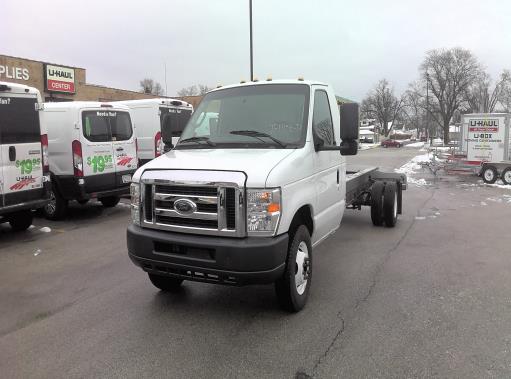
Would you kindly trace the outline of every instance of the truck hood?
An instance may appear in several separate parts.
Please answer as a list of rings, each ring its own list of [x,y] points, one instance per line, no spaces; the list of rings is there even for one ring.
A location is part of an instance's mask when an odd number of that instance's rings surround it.
[[[245,172],[248,177],[247,182],[247,186],[252,187],[264,187],[268,176],[272,169],[281,161],[296,151],[295,149],[196,149],[192,150],[173,150],[151,161],[140,168],[134,176],[134,180],[138,181],[143,171],[147,169],[175,169],[237,171]]]

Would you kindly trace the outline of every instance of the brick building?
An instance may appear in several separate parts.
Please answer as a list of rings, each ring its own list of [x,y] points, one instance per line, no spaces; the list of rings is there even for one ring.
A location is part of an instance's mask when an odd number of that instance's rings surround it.
[[[0,81],[14,82],[31,86],[37,88],[41,93],[42,97],[46,102],[57,101],[105,101],[128,100],[161,97],[134,91],[113,88],[92,84],[86,83],[86,69],[77,67],[63,66],[63,65],[4,55],[0,55]],[[195,107],[199,102],[202,96],[190,96],[182,99],[190,103]]]

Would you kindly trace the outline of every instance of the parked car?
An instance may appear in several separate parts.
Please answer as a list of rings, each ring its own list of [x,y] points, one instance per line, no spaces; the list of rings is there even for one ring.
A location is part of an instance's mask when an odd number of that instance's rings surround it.
[[[389,147],[399,147],[397,148],[403,147],[403,143],[399,141],[391,139],[389,139],[381,142],[381,146],[386,148]]]

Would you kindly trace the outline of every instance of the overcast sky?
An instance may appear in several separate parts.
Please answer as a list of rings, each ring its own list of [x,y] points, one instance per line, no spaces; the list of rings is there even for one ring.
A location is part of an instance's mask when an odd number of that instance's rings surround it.
[[[339,95],[359,101],[380,78],[387,78],[400,92],[419,75],[417,69],[428,49],[458,46],[471,49],[494,78],[504,68],[511,68],[511,2],[506,0],[496,1],[427,0],[348,1],[308,0],[253,0],[254,28],[254,71],[257,78],[295,78],[299,76],[331,83]],[[165,85],[164,65],[166,61],[168,94],[173,96],[180,88],[198,83],[210,85],[228,84],[249,78],[249,51],[248,0],[208,0],[126,1],[94,0],[80,1],[0,0],[0,53],[85,68],[87,72],[87,82],[137,91],[140,78],[151,77]]]

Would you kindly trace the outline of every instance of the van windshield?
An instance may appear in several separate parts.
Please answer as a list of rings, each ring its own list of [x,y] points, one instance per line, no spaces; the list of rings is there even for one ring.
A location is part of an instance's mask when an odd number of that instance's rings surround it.
[[[37,98],[5,97],[0,97],[0,142],[6,144],[37,142],[41,141],[39,114],[36,108]]]
[[[250,86],[231,88],[208,93],[193,114],[182,134],[176,149],[210,148],[214,146],[220,148],[295,148],[303,146],[305,142],[309,103],[309,86],[302,84],[262,84]]]
[[[127,112],[111,111],[86,111],[82,113],[83,134],[86,139],[92,142],[99,142],[120,141],[130,139],[133,133],[130,117]]]
[[[160,110],[161,130],[169,130],[172,137],[180,137],[186,125],[189,120],[192,113],[192,109],[187,109],[169,108],[161,107]]]

